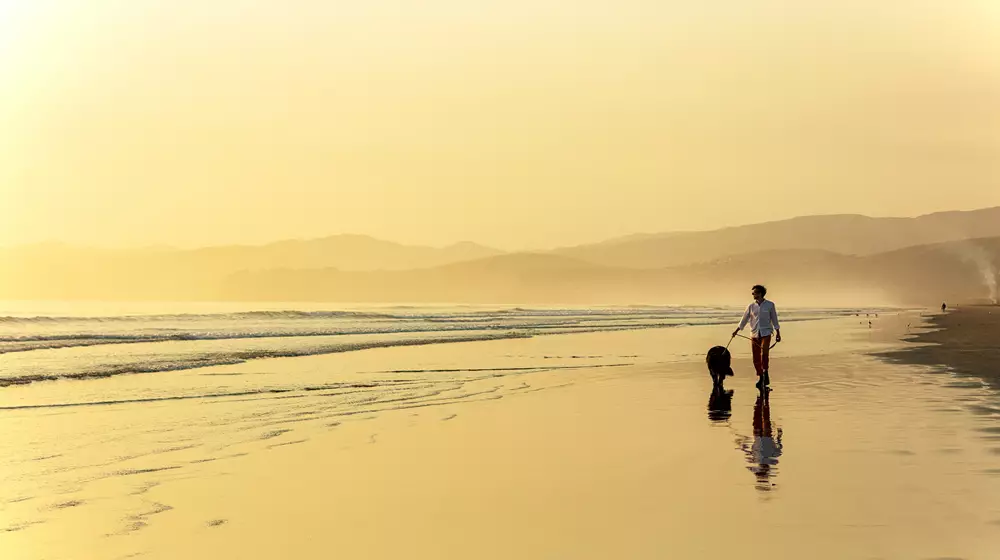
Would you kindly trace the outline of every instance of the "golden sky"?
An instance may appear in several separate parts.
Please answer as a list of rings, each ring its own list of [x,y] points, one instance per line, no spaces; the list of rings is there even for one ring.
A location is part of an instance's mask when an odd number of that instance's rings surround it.
[[[862,2],[609,0],[380,0],[350,1],[150,0],[0,0],[0,244],[53,240],[116,246],[162,243],[186,246],[359,232],[402,242],[441,244],[468,239],[507,248],[537,248],[593,241],[632,232],[703,229],[817,213],[903,215],[1000,205],[1000,3],[992,0]]]

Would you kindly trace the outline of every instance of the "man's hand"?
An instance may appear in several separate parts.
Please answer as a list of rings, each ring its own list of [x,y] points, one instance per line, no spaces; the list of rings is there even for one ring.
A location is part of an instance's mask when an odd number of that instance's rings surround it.
[[[734,338],[737,336],[740,330],[740,329],[737,328],[737,329],[733,331],[732,336]]]
[[[779,331],[777,334],[776,332],[776,343],[780,343],[781,341],[781,335]]]

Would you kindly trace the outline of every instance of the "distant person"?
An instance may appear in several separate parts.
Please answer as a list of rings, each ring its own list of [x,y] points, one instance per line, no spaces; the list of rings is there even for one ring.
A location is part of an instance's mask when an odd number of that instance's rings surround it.
[[[759,379],[755,386],[763,391],[769,384],[769,352],[772,334],[776,335],[776,342],[780,342],[781,338],[777,312],[774,303],[765,299],[767,289],[761,285],[755,285],[752,289],[752,296],[754,300],[747,308],[737,328],[733,333],[734,338],[749,323],[751,327],[751,346],[754,366]]]
[[[944,312],[945,312],[946,308],[947,308],[946,303],[942,303],[941,306],[941,311]]]

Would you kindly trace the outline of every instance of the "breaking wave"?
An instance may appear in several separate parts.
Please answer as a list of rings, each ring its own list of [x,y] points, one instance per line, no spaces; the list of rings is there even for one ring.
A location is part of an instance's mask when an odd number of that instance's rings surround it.
[[[541,308],[397,307],[368,310],[333,310],[311,311],[287,310],[214,313],[78,316],[66,315],[0,316],[0,354],[5,354],[5,368],[0,373],[0,386],[21,385],[39,381],[104,378],[120,374],[161,372],[242,363],[250,360],[347,352],[384,347],[422,345],[529,337],[542,335],[725,324],[736,321],[742,311],[734,308],[641,306],[602,308]],[[812,310],[795,310],[785,315],[785,321],[806,320],[850,314],[856,310]]]

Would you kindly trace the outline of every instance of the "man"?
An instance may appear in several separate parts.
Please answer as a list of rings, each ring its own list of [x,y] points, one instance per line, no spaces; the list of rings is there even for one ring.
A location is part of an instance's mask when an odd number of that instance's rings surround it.
[[[738,327],[733,333],[734,338],[749,323],[752,331],[751,343],[754,366],[759,379],[756,385],[760,390],[769,385],[768,367],[769,363],[769,352],[772,335],[776,336],[776,342],[781,342],[781,337],[777,311],[772,301],[765,300],[766,288],[760,284],[752,287],[752,296],[755,301],[748,306]]]

